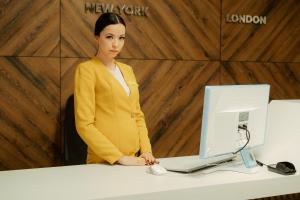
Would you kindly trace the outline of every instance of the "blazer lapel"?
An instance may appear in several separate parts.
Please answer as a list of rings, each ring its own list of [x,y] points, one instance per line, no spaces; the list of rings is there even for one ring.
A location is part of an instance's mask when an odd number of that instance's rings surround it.
[[[124,68],[123,69],[122,63],[116,62],[121,72],[126,83],[130,90],[130,95],[128,96],[122,85],[119,82],[113,75],[104,65],[98,58],[94,57],[93,60],[95,60],[96,64],[101,66],[99,66],[105,77],[105,78],[113,88],[117,89],[119,94],[125,96],[125,99],[129,100],[130,99],[132,95],[131,94],[132,88],[130,82],[130,72]]]

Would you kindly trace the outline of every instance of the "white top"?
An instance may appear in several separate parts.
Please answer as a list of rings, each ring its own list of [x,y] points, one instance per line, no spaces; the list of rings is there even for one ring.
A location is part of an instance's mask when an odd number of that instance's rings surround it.
[[[116,79],[121,85],[125,91],[128,97],[130,94],[130,90],[124,79],[124,78],[118,66],[116,64],[115,67],[116,68],[110,69],[109,70]]]

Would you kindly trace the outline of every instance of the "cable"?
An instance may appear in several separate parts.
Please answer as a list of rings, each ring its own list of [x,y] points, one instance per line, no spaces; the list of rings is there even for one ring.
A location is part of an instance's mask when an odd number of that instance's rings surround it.
[[[247,141],[245,144],[245,145],[235,152],[232,154],[235,154],[239,152],[245,148],[248,144],[250,140],[250,131],[248,130],[246,125],[242,125],[244,126],[238,126],[238,129],[241,129],[246,131],[246,135]],[[270,167],[270,164],[268,165],[260,161],[256,160],[255,160],[258,165],[262,167],[265,166]]]
[[[266,164],[260,161],[256,160],[256,162],[259,166],[263,167],[264,166],[271,167],[269,166],[273,167],[271,166],[276,164]]]
[[[247,141],[244,145],[244,146],[240,148],[240,149],[233,153],[234,154],[236,154],[245,148],[248,144],[250,140],[250,131],[246,128],[248,127],[244,125],[242,126],[238,126],[238,129],[241,129],[246,131],[246,135]]]
[[[261,166],[261,167],[265,165],[266,167],[267,165],[257,160],[256,159],[256,163],[260,166]]]

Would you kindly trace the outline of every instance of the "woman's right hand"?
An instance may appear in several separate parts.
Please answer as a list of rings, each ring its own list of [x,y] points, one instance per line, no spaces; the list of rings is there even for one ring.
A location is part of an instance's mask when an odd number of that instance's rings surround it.
[[[133,166],[137,166],[137,165],[139,166],[146,165],[146,160],[144,158],[131,156],[122,156],[117,162],[122,165]]]

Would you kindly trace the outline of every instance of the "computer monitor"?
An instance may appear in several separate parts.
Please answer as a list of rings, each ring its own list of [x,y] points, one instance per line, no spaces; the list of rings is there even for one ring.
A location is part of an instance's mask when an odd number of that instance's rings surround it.
[[[203,111],[200,150],[200,158],[202,159],[232,153],[236,153],[243,149],[244,150],[259,146],[264,143],[266,128],[270,86],[266,84],[255,84],[251,85],[232,85],[210,86],[206,86],[205,90]]]

